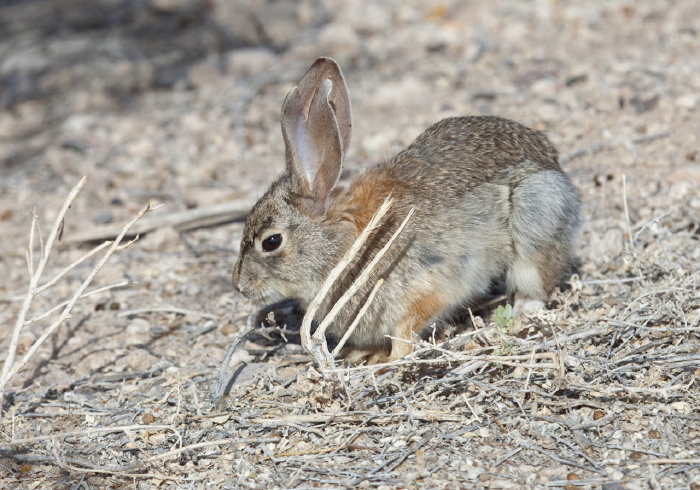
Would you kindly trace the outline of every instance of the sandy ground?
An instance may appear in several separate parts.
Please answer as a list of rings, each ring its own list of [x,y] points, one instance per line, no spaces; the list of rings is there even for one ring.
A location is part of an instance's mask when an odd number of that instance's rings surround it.
[[[221,406],[212,404],[210,392],[225,353],[254,307],[233,293],[230,277],[242,231],[241,220],[185,231],[163,225],[112,257],[86,291],[111,287],[78,301],[71,315],[6,386],[0,441],[0,472],[5,488],[640,488],[700,488],[700,60],[700,4],[692,0],[577,2],[551,0],[343,2],[339,0],[145,1],[44,0],[0,2],[0,361],[4,361],[29,280],[26,256],[34,210],[44,241],[64,199],[84,174],[89,179],[65,218],[62,242],[53,249],[41,285],[94,247],[70,238],[130,219],[150,200],[164,205],[151,218],[226,203],[255,201],[284,167],[279,111],[283,98],[317,55],[333,56],[343,68],[353,101],[355,134],[343,177],[345,181],[406,145],[432,122],[451,115],[495,113],[544,131],[561,151],[562,165],[584,197],[577,274],[553,294],[546,329],[520,339],[492,322],[488,308],[478,326],[443,345],[420,343],[413,355],[385,372],[367,367],[323,378],[300,346],[295,333],[269,329],[252,334],[235,352]],[[33,301],[28,321],[67,300],[94,267],[94,258],[79,264]],[[59,311],[23,327],[16,356],[21,359]],[[35,233],[32,265],[39,264],[42,244]]]

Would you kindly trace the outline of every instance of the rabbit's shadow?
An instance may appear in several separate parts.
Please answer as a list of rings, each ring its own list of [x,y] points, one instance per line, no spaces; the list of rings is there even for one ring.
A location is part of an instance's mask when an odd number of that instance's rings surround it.
[[[249,335],[248,340],[271,349],[276,353],[283,354],[289,345],[296,346],[301,346],[300,331],[305,312],[296,300],[286,299],[276,303],[267,305],[259,310],[256,315],[256,330]],[[329,349],[334,349],[338,342],[330,336],[327,340]],[[315,332],[318,325],[315,320],[311,326],[311,335]]]

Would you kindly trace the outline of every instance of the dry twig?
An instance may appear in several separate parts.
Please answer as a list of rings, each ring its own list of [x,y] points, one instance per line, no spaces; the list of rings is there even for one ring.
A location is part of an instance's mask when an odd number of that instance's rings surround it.
[[[370,233],[378,226],[381,219],[388,211],[393,202],[392,198],[387,198],[342,259],[333,269],[307,309],[300,332],[303,347],[314,357],[323,372],[334,368],[334,360],[327,347],[325,332],[340,311],[365,283],[379,261],[385,254],[402,231],[414,212],[413,207],[389,240],[383,247],[365,267],[348,289],[335,304],[327,315],[320,323],[312,338],[310,331],[312,321],[318,309],[335,282],[345,269],[353,260],[367,239]],[[375,286],[374,293],[381,284]]]
[[[248,335],[254,331],[255,325],[255,316],[251,314],[248,318],[245,329],[237,336],[228,348],[211,391],[211,400],[215,407],[219,407],[219,403],[222,395],[222,385],[233,354],[240,344]]]
[[[86,182],[87,178],[83,177],[66,199],[55,220],[43,251],[40,262],[36,270],[32,273],[26,297],[24,301],[16,322],[8,353],[0,379],[0,406],[2,406],[6,385],[18,371],[23,368],[42,345],[69,316],[75,303],[80,299],[94,278],[115,251],[125,249],[136,240],[121,245],[122,240],[131,227],[147,213],[155,208],[151,203],[147,204],[134,218],[123,226],[121,232],[111,244],[105,253],[65,305],[63,311],[53,323],[49,325],[28,350],[22,359],[16,363],[14,362],[19,336],[23,328],[27,323],[26,317],[32,302],[36,296],[39,282],[49,258],[53,247],[63,226],[63,220],[68,209]],[[67,271],[63,271],[58,275],[63,275]]]
[[[307,309],[300,330],[300,336],[302,345],[312,356],[320,366],[326,366],[331,367],[333,363],[327,350],[325,336],[319,344],[316,336],[312,341],[311,332],[311,326],[316,312],[336,280],[357,254],[369,235],[376,227],[381,219],[389,209],[393,200],[387,199],[382,205],[350,248],[338,264],[334,267]]]
[[[255,202],[248,199],[240,199],[235,201],[166,214],[160,214],[156,217],[144,219],[128,231],[127,237],[131,237],[171,226],[179,231],[187,231],[202,227],[219,225],[245,218]],[[119,235],[122,228],[118,225],[108,225],[101,227],[94,227],[73,233],[64,241],[68,244],[111,239]]]
[[[14,361],[20,334],[25,324],[25,320],[32,302],[37,293],[38,285],[50,255],[53,246],[56,241],[59,231],[62,227],[63,221],[66,213],[82,188],[87,181],[87,177],[83,177],[71,191],[58,212],[45,246],[42,251],[41,259],[36,269],[33,269],[33,240],[36,220],[35,213],[32,222],[28,255],[28,261],[30,276],[30,283],[13,331],[8,352],[0,378],[0,410],[3,404],[4,394],[4,387],[12,376],[11,371]]]
[[[348,329],[332,352],[333,356],[337,356],[342,349],[349,338],[355,330],[361,319],[371,305],[377,292],[384,282],[383,278],[380,278],[375,285],[363,306]]]

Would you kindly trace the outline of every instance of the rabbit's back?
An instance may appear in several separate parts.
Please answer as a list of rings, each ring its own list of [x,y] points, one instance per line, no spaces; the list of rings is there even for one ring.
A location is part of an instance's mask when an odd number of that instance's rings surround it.
[[[471,116],[446,118],[434,124],[417,137],[415,141],[386,164],[393,170],[394,176],[410,185],[415,182],[420,187],[444,191],[453,189],[461,193],[483,183],[515,185],[526,176],[538,171],[547,169],[561,172],[556,149],[542,133],[510,120],[494,116]]]

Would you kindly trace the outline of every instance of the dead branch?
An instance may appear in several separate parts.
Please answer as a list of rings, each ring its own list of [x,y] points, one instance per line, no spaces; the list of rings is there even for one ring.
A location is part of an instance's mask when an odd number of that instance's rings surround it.
[[[331,422],[358,423],[366,422],[370,419],[374,419],[378,421],[385,420],[389,421],[391,418],[408,416],[408,413],[366,413],[354,411],[355,412],[326,412],[313,414],[297,415],[289,415],[283,418],[251,419],[250,422],[266,426],[284,426],[292,424],[326,424]],[[415,419],[427,421],[461,421],[463,417],[454,413],[429,410],[413,410],[410,415]]]
[[[343,271],[354,258],[359,251],[369,235],[378,225],[380,220],[386,213],[393,202],[392,198],[387,198],[345,255],[331,272],[309,307],[302,323],[301,332],[302,345],[315,359],[322,371],[330,371],[334,366],[334,360],[332,354],[328,352],[325,332],[335,318],[347,303],[360,289],[365,284],[376,265],[382,258],[405,227],[414,212],[412,208],[392,236],[382,248],[365,267],[349,288],[334,305],[326,316],[320,323],[312,338],[310,334],[311,323],[318,308],[333,285]]]
[[[380,278],[375,285],[365,303],[357,315],[348,329],[332,352],[333,356],[337,356],[342,349],[349,338],[355,330],[361,319],[371,305],[377,292],[384,282],[383,278]]]
[[[84,298],[110,290],[117,288],[128,286],[132,282],[125,280],[113,284],[101,287],[83,294],[78,299]],[[45,318],[49,316],[56,311],[64,307],[70,303],[70,300],[62,302],[45,312],[34,316],[25,322],[25,325],[29,325]]]
[[[135,425],[108,427],[97,427],[69,432],[64,432],[56,433],[44,436],[40,436],[17,439],[13,439],[9,441],[3,442],[3,444],[14,445],[25,445],[55,439],[61,439],[86,436],[94,436],[98,434],[120,432],[124,432],[140,430],[147,430],[151,431],[158,430],[172,430],[177,436],[177,430],[173,425],[151,424],[149,425]]]
[[[214,320],[219,318],[215,315],[198,311],[172,307],[158,307],[154,308],[141,308],[121,311],[117,316],[122,317],[138,315],[150,313],[171,313],[181,315],[192,315],[207,319]]]
[[[370,234],[376,227],[381,219],[389,209],[392,204],[393,199],[387,198],[359,236],[337,265],[333,269],[308,307],[300,329],[300,336],[302,345],[306,351],[310,353],[317,363],[332,366],[332,360],[325,344],[325,337],[322,342],[323,347],[317,343],[316,339],[312,340],[311,333],[311,326],[316,312],[324,299],[339,276],[354,258]]]
[[[66,213],[82,188],[88,180],[85,175],[71,191],[60,209],[56,217],[45,246],[43,249],[41,258],[36,270],[32,269],[33,265],[32,252],[34,231],[37,219],[33,218],[30,235],[29,255],[30,283],[13,331],[8,352],[0,378],[0,407],[2,407],[4,396],[4,387],[11,377],[10,369],[12,368],[14,361],[21,331],[25,324],[25,320],[32,302],[36,294],[39,282],[49,258],[52,248],[55,243],[63,222]]]
[[[130,221],[123,226],[122,230],[96,265],[76,291],[65,306],[63,311],[53,323],[49,325],[28,350],[22,359],[13,365],[16,350],[20,333],[26,322],[26,316],[33,299],[36,295],[37,285],[50,255],[52,247],[55,242],[67,210],[87,180],[84,176],[77,186],[71,192],[60,210],[46,244],[40,263],[32,277],[25,301],[18,317],[7,357],[0,380],[0,406],[2,406],[5,388],[7,384],[18,371],[23,368],[42,345],[69,316],[75,303],[80,299],[96,275],[113,254],[122,247],[120,243],[131,227],[147,213],[153,209],[153,205],[149,203]]]
[[[161,228],[172,227],[179,231],[187,231],[203,227],[214,226],[245,219],[255,201],[247,199],[239,199],[230,202],[203,207],[185,211],[174,212],[169,214],[164,214],[144,219],[132,227],[125,236],[130,237],[154,231]],[[122,228],[118,225],[108,225],[101,227],[94,227],[74,232],[64,241],[68,244],[111,239],[118,235]]]
[[[225,376],[232,358],[233,354],[240,344],[248,335],[254,331],[255,325],[255,320],[254,315],[250,315],[248,318],[245,329],[236,337],[227,350],[215,381],[212,387],[211,400],[215,407],[219,407],[219,403],[222,395],[222,387]]]

